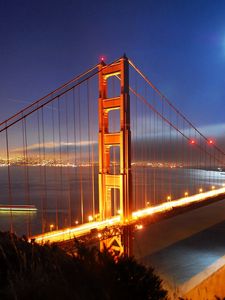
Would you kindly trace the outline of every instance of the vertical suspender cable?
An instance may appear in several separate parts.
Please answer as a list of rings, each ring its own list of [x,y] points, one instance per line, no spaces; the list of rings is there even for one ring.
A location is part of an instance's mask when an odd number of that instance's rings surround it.
[[[53,158],[55,169],[56,167],[56,155],[55,138],[55,132],[54,109],[54,104],[52,101],[52,108],[51,106],[52,116],[52,128],[53,146]],[[58,231],[58,202],[59,194],[60,193],[56,192],[56,201],[55,222],[55,226]],[[57,174],[58,173],[54,172],[55,190],[57,191],[58,189]],[[58,169],[58,166],[57,167]]]
[[[147,156],[146,158],[147,150],[147,118],[146,116],[147,112],[145,108],[144,110],[144,164],[145,168],[144,179],[144,200],[145,208],[147,205]],[[145,98],[147,98],[147,91],[146,82],[144,86],[145,90],[144,92],[145,94]]]
[[[89,82],[87,79],[86,84],[87,102],[87,118],[88,140],[88,181],[91,186],[91,147],[90,142],[91,144],[90,123],[90,95],[89,86]],[[92,200],[91,204],[92,216],[94,216],[93,198],[93,194],[92,196]],[[90,189],[91,191],[91,195],[92,193],[92,189]]]
[[[40,188],[41,206],[41,224],[42,232],[43,234],[45,230],[44,225],[44,191],[43,182],[42,169],[41,146],[41,132],[40,123],[39,110],[37,110],[38,129],[38,143],[39,163],[39,170],[40,184]]]
[[[95,143],[94,138],[94,130],[95,126],[91,127],[91,144],[92,162],[92,193],[93,213],[95,216],[96,212],[96,197],[95,192],[96,194],[95,185],[95,158],[94,147]],[[94,108],[95,104],[94,100],[93,93],[91,93],[91,105],[92,103],[91,110],[92,113],[91,118],[91,125],[96,119],[94,115]],[[94,87],[92,87],[91,92],[93,88]],[[97,127],[96,130],[97,132]]]
[[[7,163],[7,167],[8,185],[8,199],[9,205],[12,205],[12,187],[11,174],[10,163],[9,146],[9,140],[8,136],[7,121],[5,124],[6,128],[5,132],[6,138],[6,145]],[[13,219],[12,210],[10,210],[10,232],[12,233],[14,229],[13,223]]]
[[[73,135],[74,141],[74,164],[75,168],[74,169],[75,173],[74,175],[76,180],[77,174],[77,146],[76,129],[76,109],[75,92],[73,88],[73,125],[74,137]],[[73,199],[75,202],[76,198],[76,193],[75,195],[75,199]],[[76,223],[79,220],[75,220]]]
[[[140,128],[141,126],[140,131],[141,131],[140,134],[141,138],[140,140],[141,146],[140,144],[141,148],[140,155],[142,156],[138,159],[140,159],[140,180],[141,192],[140,197],[141,203],[141,207],[142,209],[145,205],[144,204],[144,169],[144,131],[143,133],[144,124],[143,126],[144,120],[144,108],[142,103],[140,106],[140,123],[141,121]]]
[[[134,171],[134,191],[134,200],[135,206],[137,209],[141,209],[140,208],[138,201],[137,202],[138,197],[137,193],[138,189],[137,184],[138,186],[137,179],[137,169],[138,165],[137,164],[138,160],[137,156],[138,148],[138,138],[137,127],[138,111],[137,93],[136,92],[135,99],[135,129],[134,146],[134,160],[135,164],[133,169]],[[137,73],[135,73],[135,89],[137,92]]]
[[[116,191],[115,180],[114,180],[113,197],[113,209],[114,207],[113,215],[116,215],[117,213],[117,206]],[[113,150],[113,162],[110,162],[114,164],[113,165],[112,170],[113,168],[113,173],[115,176],[116,172],[116,148],[114,145]],[[111,126],[112,132],[115,132],[116,130],[116,118],[115,114],[113,114],[113,118],[111,121],[109,118],[109,123],[110,121],[112,122]],[[115,97],[119,95],[115,95],[115,77],[112,77],[112,97]]]
[[[169,193],[168,192],[166,186],[167,180],[165,172],[166,172],[164,158],[164,142],[165,144],[164,135],[164,123],[162,118],[161,120],[161,138],[160,145],[161,149],[160,154],[160,166],[161,164],[160,173],[160,184],[159,189],[164,192],[163,193],[162,199],[165,199],[165,196]],[[161,114],[164,118],[164,102],[162,97],[160,97],[161,103]],[[166,195],[165,194],[166,192]],[[169,201],[169,198],[168,199]]]
[[[178,192],[179,188],[178,190],[179,184],[179,164],[180,156],[179,145],[180,147],[179,142],[179,134],[177,130],[176,133],[176,144],[177,142],[176,149],[176,177],[175,181],[176,183],[176,187],[174,192],[175,196],[175,200],[177,198]],[[176,126],[178,129],[179,118],[178,114],[177,113],[175,114],[176,120]]]
[[[84,205],[83,188],[83,176],[82,172],[83,168],[82,163],[82,150],[81,145],[82,139],[81,122],[81,102],[80,87],[78,87],[78,109],[79,127],[79,146],[80,144],[79,151],[79,160],[80,180],[80,203],[81,221],[83,224],[84,220]]]
[[[153,164],[154,162],[153,169],[153,197],[154,205],[158,204],[157,203],[156,194],[156,188],[157,170],[157,164],[156,151],[157,147],[156,142],[157,140],[156,133],[157,135],[156,131],[157,117],[155,112],[153,112],[154,120],[154,121],[153,128],[154,126],[153,133]],[[153,92],[153,105],[155,105],[155,92]]]
[[[174,143],[174,139],[172,137],[172,128],[173,127],[169,126],[169,136],[168,155],[169,169],[169,193],[172,194],[172,178],[174,163],[174,149],[173,151]],[[171,110],[169,106],[169,118],[171,121]]]
[[[93,102],[94,104],[92,92],[92,87],[89,87],[89,95],[90,113],[90,124],[93,124],[93,126],[90,126],[90,138],[91,156],[91,177],[92,195],[92,215],[94,216],[96,215],[95,202],[95,171],[94,166],[95,168],[94,161],[94,138],[93,134],[94,128],[94,119],[95,119],[93,115],[94,113],[94,111]],[[92,82],[91,80],[90,84]]]
[[[46,213],[47,203],[47,184],[46,179],[47,181],[46,166],[46,159],[45,142],[45,130],[44,115],[43,106],[41,109],[42,127],[42,137],[43,155],[43,178],[44,196],[44,207],[43,205],[44,213],[43,211],[44,217],[44,225],[45,231],[47,228],[47,217]]]
[[[67,173],[67,177],[68,185],[67,183],[68,191],[68,214],[68,225],[71,226],[72,224],[71,206],[71,178],[70,169],[71,169],[70,165],[69,144],[69,128],[68,124],[69,120],[68,115],[68,93],[66,93],[65,97],[66,121],[66,141],[67,159],[67,164],[66,169]]]
[[[27,133],[26,122],[26,118],[25,118],[23,119],[22,120],[23,141],[23,154],[24,158],[25,178],[25,194],[26,202],[29,206],[30,202],[30,189],[29,178],[28,161],[27,142]],[[29,236],[31,235],[30,218],[30,212],[28,212],[27,227],[27,235]]]
[[[61,116],[60,111],[61,113],[60,106],[60,98],[58,97],[57,105],[58,113],[58,125],[59,133],[58,131],[59,147],[59,165],[60,163],[59,169],[60,175],[59,173],[60,178],[60,182],[61,198],[59,203],[58,204],[58,208],[61,208],[61,203],[62,203],[64,199],[63,198],[63,178],[62,161],[62,151],[61,134]],[[58,226],[60,226],[60,220],[61,219],[62,222],[62,215],[61,218],[59,218],[58,219]]]

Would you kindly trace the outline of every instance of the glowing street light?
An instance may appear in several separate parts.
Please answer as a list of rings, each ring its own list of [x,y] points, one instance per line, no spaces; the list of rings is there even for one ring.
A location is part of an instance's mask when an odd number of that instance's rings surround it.
[[[135,227],[138,231],[139,230],[143,229],[143,225],[141,224],[136,224]]]
[[[91,215],[88,216],[88,221],[91,222],[94,220],[93,216]]]
[[[184,195],[185,196],[187,197],[189,195],[188,192],[185,192]]]
[[[51,232],[54,228],[54,224],[50,224],[49,228],[50,226],[50,230]]]
[[[91,229],[103,230],[106,226],[117,225],[121,225],[121,220],[120,216],[115,216],[110,219],[100,221],[92,223],[85,223],[79,226],[69,228],[65,231],[64,229],[51,232],[47,232],[43,234],[37,235],[30,238],[35,238],[36,243],[41,243],[49,241],[50,242],[58,242],[68,240],[72,238],[70,237],[75,235],[79,237],[89,233]],[[223,187],[218,189],[215,185],[215,190],[205,191],[207,192],[195,194],[188,197],[181,198],[170,202],[165,202],[158,205],[132,212],[132,220],[144,218],[151,215],[161,212],[166,212],[173,207],[181,207],[188,204],[201,202],[202,201],[206,201],[211,197],[217,196],[225,193],[225,183]]]

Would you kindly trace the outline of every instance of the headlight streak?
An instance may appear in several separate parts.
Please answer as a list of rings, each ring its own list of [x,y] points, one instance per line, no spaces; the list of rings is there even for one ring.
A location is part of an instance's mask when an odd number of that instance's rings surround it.
[[[101,230],[108,226],[123,225],[121,216],[115,216],[107,220],[101,221],[96,221],[83,224],[79,226],[67,228],[65,229],[49,232],[35,236],[31,237],[30,240],[34,238],[37,243],[58,242],[62,241],[69,240],[75,237],[80,237],[86,234],[90,233],[90,231],[94,229]],[[130,220],[123,222],[127,224],[126,225],[140,219],[145,218],[153,214],[158,213],[165,212],[174,208],[181,207],[189,204],[203,201],[209,198],[215,197],[225,193],[225,187],[204,192],[199,193],[201,194],[197,194],[190,196],[186,196],[182,198],[176,200],[172,200],[168,202],[165,202],[159,205],[147,208],[133,212]]]

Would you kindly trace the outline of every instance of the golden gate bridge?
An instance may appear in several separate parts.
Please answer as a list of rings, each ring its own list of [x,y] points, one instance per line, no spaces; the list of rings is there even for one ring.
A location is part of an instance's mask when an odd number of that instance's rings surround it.
[[[132,61],[125,56],[108,64],[103,61],[17,113],[0,124],[0,160],[1,192],[0,196],[2,229],[23,233],[39,242],[59,242],[82,236],[94,229],[99,230],[110,227],[130,224],[152,215],[194,203],[204,201],[225,193],[225,154],[211,138],[203,135],[154,85]],[[18,215],[18,207],[22,207],[24,211],[21,222],[21,214]]]

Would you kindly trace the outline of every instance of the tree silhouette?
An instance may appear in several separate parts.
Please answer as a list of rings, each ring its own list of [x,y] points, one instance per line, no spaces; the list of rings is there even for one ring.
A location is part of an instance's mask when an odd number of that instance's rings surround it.
[[[146,267],[138,263],[133,257],[121,256],[115,260],[114,256],[106,249],[101,253],[96,247],[88,248],[83,245],[76,242],[76,252],[67,253],[55,245],[39,245],[35,243],[29,243],[25,237],[19,238],[14,235],[7,233],[0,233],[0,299],[36,300],[61,299],[68,299],[81,300],[85,299],[96,300],[124,299],[159,300],[167,299],[167,293],[162,287],[162,282],[160,278],[154,274],[154,270]]]

